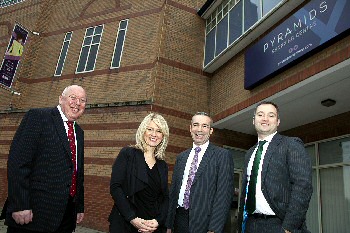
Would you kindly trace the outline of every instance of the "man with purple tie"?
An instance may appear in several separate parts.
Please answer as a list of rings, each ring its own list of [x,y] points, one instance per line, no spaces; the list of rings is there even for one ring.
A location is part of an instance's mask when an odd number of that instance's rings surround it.
[[[190,131],[193,141],[193,147],[179,154],[174,167],[169,196],[169,209],[166,224],[168,233],[222,233],[229,211],[233,199],[234,189],[233,182],[234,168],[233,159],[231,153],[226,149],[216,146],[209,142],[209,138],[213,131],[211,118],[207,113],[201,112],[197,112],[192,118],[190,127]]]

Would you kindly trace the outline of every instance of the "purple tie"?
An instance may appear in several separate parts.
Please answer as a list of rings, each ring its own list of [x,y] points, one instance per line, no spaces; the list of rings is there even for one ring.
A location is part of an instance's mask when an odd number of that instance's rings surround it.
[[[195,154],[192,161],[189,173],[186,187],[184,195],[183,206],[186,210],[189,209],[190,187],[191,188],[197,169],[198,159],[198,154],[201,150],[201,148],[200,147],[196,147],[195,150]]]

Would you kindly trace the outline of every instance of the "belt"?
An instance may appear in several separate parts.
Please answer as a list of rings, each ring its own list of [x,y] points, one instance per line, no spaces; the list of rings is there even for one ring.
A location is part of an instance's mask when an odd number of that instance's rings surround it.
[[[258,219],[256,218],[264,219],[277,218],[277,216],[275,215],[267,215],[259,213],[255,213],[253,214],[249,214],[248,217],[252,217]]]

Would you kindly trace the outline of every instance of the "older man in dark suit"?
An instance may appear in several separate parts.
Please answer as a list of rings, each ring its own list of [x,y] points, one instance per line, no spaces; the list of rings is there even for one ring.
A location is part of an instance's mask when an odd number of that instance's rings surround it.
[[[247,152],[245,160],[245,167],[242,182],[242,191],[241,195],[239,221],[243,225],[239,228],[239,232],[252,233],[307,233],[305,221],[310,199],[312,194],[312,173],[311,162],[302,142],[299,138],[289,137],[283,136],[277,133],[277,128],[280,122],[279,115],[278,106],[271,102],[263,102],[258,104],[254,114],[253,123],[257,131],[259,143],[254,146]]]
[[[234,170],[233,159],[229,151],[214,145],[209,142],[209,137],[213,133],[212,120],[206,113],[200,112],[193,115],[190,130],[193,141],[193,147],[179,154],[174,168],[169,196],[169,210],[166,224],[168,233],[205,233],[209,232],[222,233],[228,215],[234,192],[233,181]]]
[[[8,158],[8,199],[5,224],[8,225],[7,233],[31,233],[42,232],[71,233],[75,228],[76,223],[80,223],[84,215],[84,189],[83,185],[84,179],[84,138],[83,131],[75,121],[84,113],[87,98],[85,91],[81,86],[73,85],[66,87],[59,99],[59,104],[56,108],[31,109],[25,115],[13,139]]]

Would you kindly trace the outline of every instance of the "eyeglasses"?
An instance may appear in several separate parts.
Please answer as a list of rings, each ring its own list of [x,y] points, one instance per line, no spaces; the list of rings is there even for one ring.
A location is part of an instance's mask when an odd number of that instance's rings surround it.
[[[75,101],[79,100],[80,102],[80,103],[84,104],[88,101],[87,100],[86,98],[79,98],[74,95],[70,95],[68,96],[72,101],[76,102]]]

